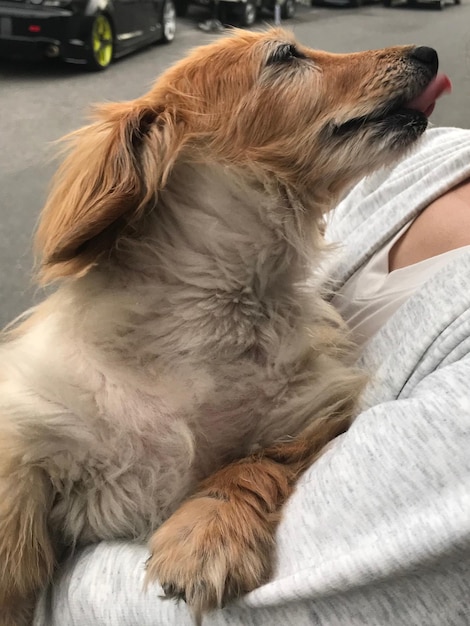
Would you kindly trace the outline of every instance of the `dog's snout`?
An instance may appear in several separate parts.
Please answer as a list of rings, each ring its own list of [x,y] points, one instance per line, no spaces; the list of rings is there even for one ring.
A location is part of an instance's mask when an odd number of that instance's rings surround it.
[[[438,69],[438,54],[433,48],[425,46],[417,46],[412,50],[410,54],[413,59],[425,65],[431,69],[435,74]]]

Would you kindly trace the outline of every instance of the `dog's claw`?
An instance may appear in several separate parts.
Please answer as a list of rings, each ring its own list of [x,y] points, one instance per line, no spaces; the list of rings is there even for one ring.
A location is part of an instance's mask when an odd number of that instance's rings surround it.
[[[247,505],[243,510],[244,526],[240,525],[238,516],[234,512],[242,505],[238,499],[235,505],[228,500],[201,497],[186,501],[180,508],[153,536],[150,543],[152,554],[147,565],[146,584],[159,581],[166,598],[186,601],[196,623],[200,625],[203,614],[220,608],[238,596],[255,588],[267,579],[270,572],[271,552],[273,537],[267,526],[262,524],[260,515]]]
[[[172,583],[161,583],[161,586],[164,592],[165,599],[174,599],[178,601],[182,600],[186,603],[186,594],[184,589],[178,589],[176,585]]]

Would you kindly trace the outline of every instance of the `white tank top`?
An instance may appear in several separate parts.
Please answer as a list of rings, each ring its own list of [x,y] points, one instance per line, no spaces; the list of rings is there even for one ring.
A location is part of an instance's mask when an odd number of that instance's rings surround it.
[[[351,277],[333,297],[332,302],[349,326],[354,340],[359,346],[363,346],[387,321],[404,302],[430,277],[453,258],[470,249],[470,245],[458,248],[405,267],[389,272],[389,253],[394,244],[411,225],[411,221],[403,228],[360,269],[355,273]]]

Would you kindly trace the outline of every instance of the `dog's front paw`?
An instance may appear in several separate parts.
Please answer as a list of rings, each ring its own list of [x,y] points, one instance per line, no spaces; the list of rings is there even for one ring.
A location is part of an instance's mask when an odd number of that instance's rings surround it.
[[[257,587],[268,579],[271,572],[274,541],[274,532],[278,517],[262,510],[257,506],[252,506],[244,498],[222,499],[205,495],[186,501],[151,538],[150,547],[152,554],[147,564],[147,582],[159,581],[167,597],[185,600],[198,620],[206,612],[223,606],[229,601]]]

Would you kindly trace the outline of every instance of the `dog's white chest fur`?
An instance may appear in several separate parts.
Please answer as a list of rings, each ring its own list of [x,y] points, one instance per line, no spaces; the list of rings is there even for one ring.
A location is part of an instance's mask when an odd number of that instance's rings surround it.
[[[24,336],[3,348],[12,376],[1,388],[5,416],[11,418],[22,438],[28,439],[33,461],[46,470],[57,494],[51,517],[52,524],[59,526],[71,543],[119,537],[145,537],[160,524],[193,489],[198,482],[224,463],[246,454],[255,446],[269,444],[281,434],[297,432],[303,418],[289,419],[272,409],[277,405],[282,406],[287,384],[278,370],[259,366],[250,359],[220,366],[201,359],[197,364],[187,359],[156,361],[145,369],[133,364],[132,354],[120,362],[113,351],[107,359],[97,347],[95,336],[89,344],[83,340],[87,322],[77,331],[59,314],[51,314]],[[98,343],[101,349],[107,339],[103,328]],[[64,296],[55,296],[57,305]],[[14,415],[7,415],[9,405]]]

